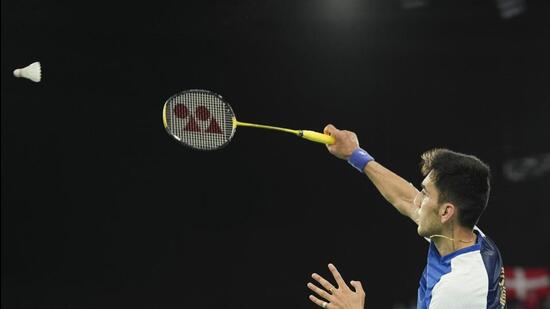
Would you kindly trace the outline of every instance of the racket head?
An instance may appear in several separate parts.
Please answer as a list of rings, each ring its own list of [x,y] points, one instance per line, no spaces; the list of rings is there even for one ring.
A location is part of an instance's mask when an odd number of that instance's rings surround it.
[[[235,115],[230,105],[219,95],[211,91],[198,89],[192,89],[183,91],[172,96],[165,102],[163,110],[163,120],[164,126],[168,134],[169,134],[180,143],[193,149],[206,151],[215,150],[225,147],[231,140],[234,135],[236,127],[236,120]]]

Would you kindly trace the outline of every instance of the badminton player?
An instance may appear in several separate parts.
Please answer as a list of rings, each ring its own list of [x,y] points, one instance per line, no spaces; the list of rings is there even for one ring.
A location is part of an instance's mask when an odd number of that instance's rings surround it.
[[[443,309],[464,308],[470,309],[493,308],[504,308],[506,301],[503,266],[500,253],[494,242],[481,231],[476,225],[488,202],[490,191],[490,171],[488,166],[476,157],[444,149],[435,149],[425,152],[421,157],[421,172],[425,177],[422,182],[420,191],[407,181],[375,161],[369,153],[360,148],[356,134],[350,131],[340,130],[332,125],[327,125],[323,132],[334,137],[335,143],[327,146],[330,153],[339,158],[346,160],[355,168],[368,177],[384,198],[402,214],[408,217],[417,224],[417,233],[429,242],[425,268],[419,281],[417,308]],[[336,281],[336,285],[316,274],[311,275],[318,285],[308,283],[308,287],[317,295],[309,295],[311,301],[323,308],[334,309],[364,309],[365,294],[359,281],[351,281],[349,287],[333,265],[329,263],[329,268]]]

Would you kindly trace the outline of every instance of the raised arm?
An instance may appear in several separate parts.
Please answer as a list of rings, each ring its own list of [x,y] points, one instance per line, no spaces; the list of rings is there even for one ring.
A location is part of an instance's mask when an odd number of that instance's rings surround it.
[[[419,191],[411,184],[407,181],[375,161],[370,159],[368,154],[360,149],[356,134],[350,131],[344,130],[340,130],[329,124],[324,128],[324,133],[334,137],[335,143],[331,145],[327,145],[329,152],[338,158],[346,160],[359,169],[363,167],[361,172],[366,174],[385,199],[391,204],[402,214],[410,218],[416,223],[418,217],[417,208],[414,204],[414,200]],[[363,166],[366,161],[368,163]]]

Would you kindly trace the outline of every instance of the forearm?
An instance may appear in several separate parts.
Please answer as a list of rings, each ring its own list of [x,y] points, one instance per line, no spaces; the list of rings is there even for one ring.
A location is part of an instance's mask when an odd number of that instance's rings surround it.
[[[419,191],[413,185],[375,161],[373,157],[364,150],[360,148],[356,134],[350,131],[344,130],[339,130],[334,126],[329,124],[325,128],[323,132],[334,137],[336,142],[327,146],[330,153],[339,158],[347,160],[353,167],[366,174],[386,200],[392,204],[400,213],[410,218],[416,223],[418,217],[417,208],[414,204],[414,199]]]
[[[391,204],[402,214],[409,217],[416,222],[416,208],[414,205],[414,199],[417,195],[418,191],[412,184],[375,161],[371,161],[364,167],[364,172],[386,200]]]

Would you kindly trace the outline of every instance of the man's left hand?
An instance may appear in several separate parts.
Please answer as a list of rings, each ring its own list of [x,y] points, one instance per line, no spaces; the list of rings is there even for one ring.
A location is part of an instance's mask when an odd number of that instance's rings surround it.
[[[337,288],[328,281],[316,273],[312,274],[312,278],[316,280],[324,289],[318,287],[312,283],[307,284],[308,288],[325,300],[320,299],[313,295],[310,295],[309,298],[312,302],[323,308],[330,309],[364,309],[365,298],[365,294],[360,281],[351,281],[350,284],[354,287],[355,291],[351,290],[347,285],[336,268],[333,264],[329,264],[328,267],[332,274],[337,284]]]

